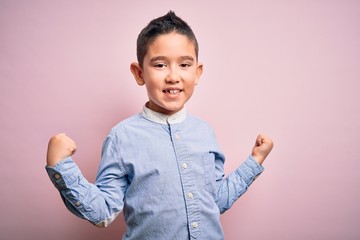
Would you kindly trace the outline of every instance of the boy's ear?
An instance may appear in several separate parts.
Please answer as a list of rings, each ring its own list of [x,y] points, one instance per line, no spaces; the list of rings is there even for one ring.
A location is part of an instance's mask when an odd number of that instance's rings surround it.
[[[199,63],[196,70],[196,78],[195,85],[197,85],[203,72],[203,64]]]
[[[133,62],[132,64],[131,62],[130,69],[138,85],[141,86],[145,84],[145,82],[143,78],[143,72],[140,66],[137,62]]]

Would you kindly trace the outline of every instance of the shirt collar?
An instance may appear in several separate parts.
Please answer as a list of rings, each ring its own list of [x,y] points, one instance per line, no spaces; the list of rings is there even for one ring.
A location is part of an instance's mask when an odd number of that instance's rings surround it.
[[[144,118],[157,123],[164,124],[172,124],[179,123],[184,121],[186,117],[186,109],[184,108],[172,115],[168,115],[157,112],[154,111],[146,107],[146,105],[144,105],[143,110],[141,113],[141,114]]]

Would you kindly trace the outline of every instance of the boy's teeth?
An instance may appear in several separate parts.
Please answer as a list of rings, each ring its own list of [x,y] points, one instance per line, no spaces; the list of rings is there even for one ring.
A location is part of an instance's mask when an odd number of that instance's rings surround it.
[[[179,92],[179,90],[167,90],[166,92],[170,93],[171,94],[175,94]]]

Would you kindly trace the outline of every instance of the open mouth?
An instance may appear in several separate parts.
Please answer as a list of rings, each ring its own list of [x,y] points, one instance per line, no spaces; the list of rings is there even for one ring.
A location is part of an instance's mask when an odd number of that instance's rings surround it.
[[[164,93],[173,94],[177,94],[183,91],[184,90],[178,89],[167,89],[163,90]]]

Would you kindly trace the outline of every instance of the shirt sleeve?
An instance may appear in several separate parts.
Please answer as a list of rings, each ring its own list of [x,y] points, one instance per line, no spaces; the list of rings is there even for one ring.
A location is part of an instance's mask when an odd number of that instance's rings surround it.
[[[240,167],[230,174],[225,178],[223,172],[223,166],[219,166],[223,164],[223,160],[216,160],[216,170],[218,173],[216,174],[217,180],[217,187],[216,202],[218,206],[221,214],[230,208],[239,197],[246,192],[248,188],[257,177],[263,172],[264,168],[255,161],[251,155],[240,165]]]
[[[79,217],[87,220],[99,227],[106,227],[113,221],[122,210],[124,205],[124,195],[127,188],[127,179],[124,168],[120,165],[118,149],[112,140],[109,136],[105,141],[103,146],[101,163],[95,184],[89,183],[85,178],[76,164],[70,157],[63,160],[53,167],[45,166],[50,179],[54,185],[59,191],[65,205],[69,211]]]

